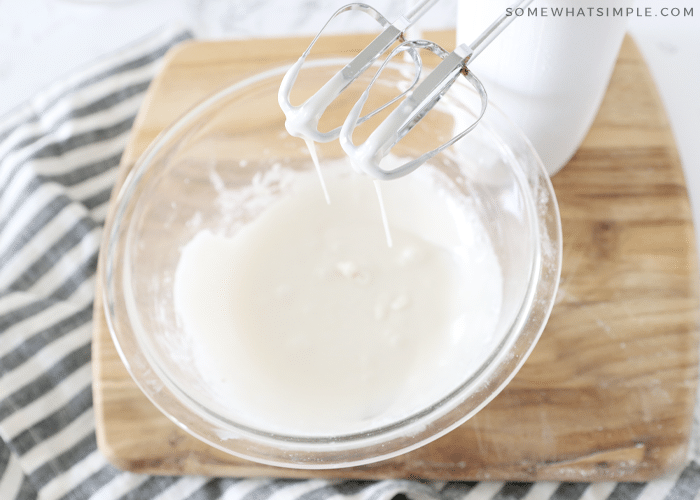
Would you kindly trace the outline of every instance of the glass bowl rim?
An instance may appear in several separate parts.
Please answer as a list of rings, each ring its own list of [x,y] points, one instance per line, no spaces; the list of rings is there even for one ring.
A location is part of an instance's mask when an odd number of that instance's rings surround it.
[[[152,162],[170,140],[231,95],[256,83],[284,74],[291,65],[279,64],[271,68],[251,75],[211,95],[198,103],[158,135],[141,155],[119,189],[105,224],[105,237],[102,242],[104,259],[100,274],[104,312],[110,335],[121,359],[135,383],[154,405],[174,423],[197,438],[221,450],[238,457],[273,466],[303,469],[328,469],[362,465],[387,459],[407,452],[429,443],[457,427],[486,406],[513,378],[534,348],[543,330],[554,303],[561,269],[562,252],[561,227],[558,207],[552,185],[536,152],[525,136],[506,116],[489,102],[489,107],[510,125],[536,162],[538,179],[547,192],[554,219],[553,235],[555,276],[544,308],[541,325],[532,333],[526,350],[495,389],[477,405],[437,431],[398,448],[349,461],[327,457],[351,450],[356,453],[364,449],[372,449],[383,442],[380,437],[405,439],[413,433],[406,431],[406,425],[419,428],[416,435],[429,424],[423,423],[424,418],[434,412],[436,404],[403,420],[372,432],[349,436],[300,439],[293,436],[278,436],[282,441],[264,432],[245,435],[243,440],[238,438],[232,441],[250,440],[255,446],[272,447],[267,452],[255,454],[221,444],[230,440],[222,438],[217,442],[211,435],[211,427],[206,435],[178,417],[172,409],[163,403],[162,390],[174,392],[158,373],[161,387],[156,391],[139,377],[145,374],[138,371],[137,364],[151,365],[148,354],[136,351],[136,363],[129,359],[122,345],[129,334],[137,336],[133,328],[120,329],[115,322],[114,255],[128,202],[134,202],[138,184]],[[541,277],[541,251],[536,251],[537,261],[532,268],[526,296],[516,319],[520,318],[520,332],[528,317],[520,317],[526,301],[533,302]],[[471,382],[463,384],[437,403],[438,408],[477,383],[483,372],[470,377]],[[309,60],[312,67],[346,64],[350,59],[335,57]],[[516,341],[519,333],[514,331],[516,325],[512,325],[501,344],[510,339]],[[295,452],[310,455],[310,459],[302,462],[288,459]],[[183,403],[178,395],[171,394],[185,410],[194,411],[200,417],[206,416]],[[440,416],[452,415],[465,402],[463,401]],[[491,357],[503,356],[508,351],[499,346]],[[496,362],[496,367],[485,371],[489,374],[501,365]],[[227,429],[218,429],[219,435],[227,433]],[[211,420],[203,418],[208,425],[215,425]],[[539,221],[539,215],[535,209],[535,218]],[[350,437],[343,447],[344,437]],[[542,246],[538,232],[537,243]],[[136,338],[136,346],[143,347]],[[330,445],[332,452],[325,450]]]

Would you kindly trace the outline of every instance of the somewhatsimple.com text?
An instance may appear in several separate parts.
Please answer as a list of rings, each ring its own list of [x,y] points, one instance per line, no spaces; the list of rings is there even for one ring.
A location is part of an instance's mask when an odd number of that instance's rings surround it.
[[[575,8],[553,7],[538,7],[516,8],[510,7],[506,9],[506,16],[529,17],[654,17],[658,16],[663,17],[693,17],[693,8],[681,7],[664,7],[660,9],[654,9],[650,7],[622,7],[618,8],[612,7],[581,7]]]

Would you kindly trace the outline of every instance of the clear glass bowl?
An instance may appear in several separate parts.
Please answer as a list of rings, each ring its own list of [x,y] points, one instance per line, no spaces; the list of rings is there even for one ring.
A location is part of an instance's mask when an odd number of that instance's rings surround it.
[[[277,92],[286,67],[276,67],[238,82],[205,100],[164,131],[140,158],[119,193],[106,226],[103,273],[105,311],[111,335],[130,374],[149,399],[176,424],[198,438],[225,452],[261,463],[292,468],[337,468],[370,463],[405,453],[442,436],[477,413],[506,386],[532,351],[549,317],[558,284],[561,265],[561,229],[557,202],[549,179],[531,145],[503,114],[491,105],[480,125],[460,142],[431,161],[462,195],[472,199],[497,255],[503,276],[503,302],[490,354],[477,364],[465,363],[463,376],[450,392],[393,421],[334,435],[298,435],[276,432],[232,417],[210,393],[194,365],[191,352],[173,305],[173,278],[182,247],[204,228],[236,230],[260,215],[257,210],[241,210],[237,204],[259,177],[280,163],[304,173],[313,168],[302,141],[286,134],[283,115],[277,103]],[[402,157],[413,157],[446,140],[473,118],[479,104],[471,88],[459,82],[393,152]],[[338,58],[312,61],[299,77],[291,102],[301,102],[347,62]],[[372,92],[379,103],[396,94],[397,82],[405,82],[408,68],[398,63],[388,69]],[[373,73],[369,72],[330,109],[321,126],[328,128],[338,123]],[[343,153],[336,141],[317,146],[321,162],[342,157]],[[238,195],[222,198],[222,188]]]

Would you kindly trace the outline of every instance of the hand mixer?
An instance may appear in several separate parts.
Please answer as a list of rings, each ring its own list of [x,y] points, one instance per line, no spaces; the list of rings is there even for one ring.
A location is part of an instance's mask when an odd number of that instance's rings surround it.
[[[278,101],[286,117],[286,128],[291,135],[316,142],[329,142],[339,137],[341,126],[324,133],[318,130],[318,122],[325,111],[336,98],[398,40],[403,38],[403,33],[439,0],[421,0],[392,24],[375,9],[368,5],[360,3],[355,3],[344,6],[334,13],[319,32],[299,59],[286,73],[280,86]],[[360,11],[372,16],[384,29],[380,34],[317,92],[301,105],[293,106],[290,101],[290,94],[299,72],[314,45],[331,21],[339,15],[349,11]],[[397,101],[413,88],[419,77],[418,70],[413,85],[401,94],[359,120],[360,123]],[[415,67],[420,67],[420,62],[413,51]]]
[[[339,138],[342,147],[350,158],[355,168],[377,179],[388,180],[403,176],[413,171],[431,158],[456,142],[476,127],[483,116],[487,106],[487,94],[482,84],[467,67],[467,63],[473,61],[493,39],[494,39],[516,18],[512,13],[515,9],[527,6],[533,0],[523,0],[516,3],[502,14],[480,35],[470,44],[462,44],[449,54],[434,43],[425,40],[407,41],[395,48],[380,67],[371,82],[350,112],[342,127]],[[392,148],[432,109],[454,83],[461,73],[475,89],[481,101],[481,109],[474,122],[451,139],[437,148],[399,166],[391,170],[381,168],[380,163],[389,153]],[[352,135],[359,122],[358,117],[373,85],[391,59],[399,53],[411,49],[426,49],[440,56],[443,60],[372,132],[364,143],[357,147],[352,141]]]

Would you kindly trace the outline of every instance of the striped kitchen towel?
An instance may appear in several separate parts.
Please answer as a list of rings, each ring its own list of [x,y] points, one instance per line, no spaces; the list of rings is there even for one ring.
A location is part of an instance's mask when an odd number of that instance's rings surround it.
[[[97,252],[108,200],[119,160],[140,103],[168,48],[189,36],[187,32],[172,30],[162,32],[101,61],[60,82],[0,120],[0,500],[25,499],[135,499],[355,500],[510,499],[694,499],[700,489],[700,466],[693,460],[684,470],[652,483],[535,483],[495,482],[340,481],[144,476],[121,471],[111,466],[97,450],[92,405],[90,354],[93,285]]]

